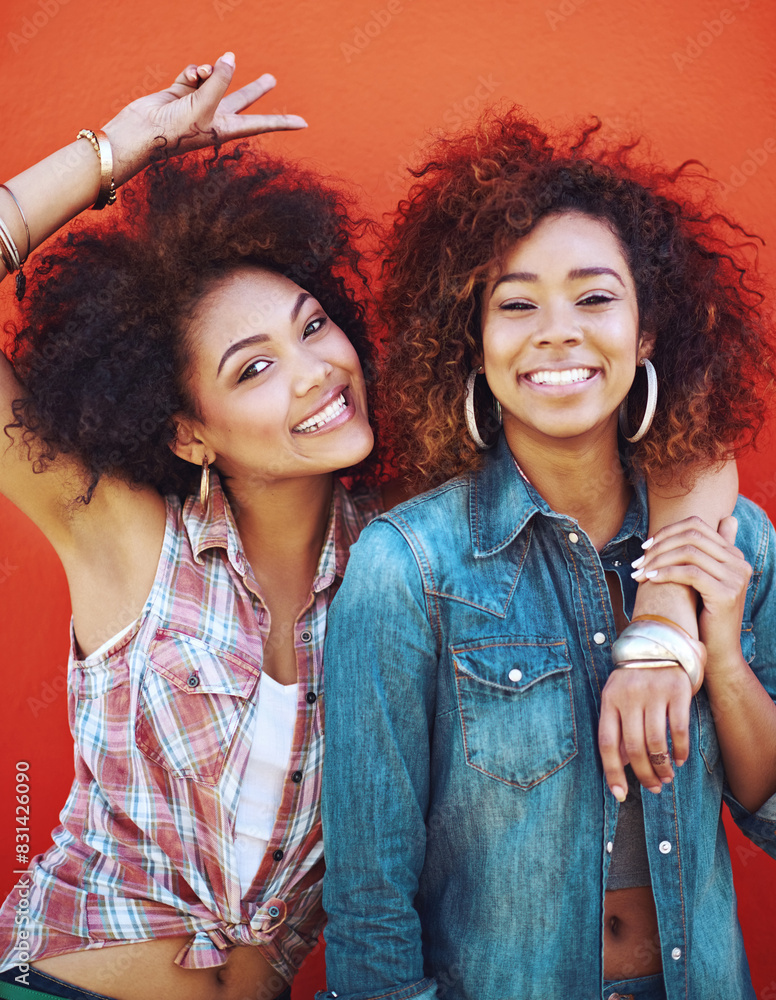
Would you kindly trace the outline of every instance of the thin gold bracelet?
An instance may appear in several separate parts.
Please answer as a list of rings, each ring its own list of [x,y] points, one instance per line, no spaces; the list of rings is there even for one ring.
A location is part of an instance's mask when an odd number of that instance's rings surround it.
[[[83,129],[76,135],[76,140],[84,138],[89,141],[98,157],[101,170],[100,187],[98,197],[92,208],[96,210],[101,210],[107,205],[112,205],[116,199],[116,189],[113,174],[113,159],[111,146],[107,134],[102,130]]]

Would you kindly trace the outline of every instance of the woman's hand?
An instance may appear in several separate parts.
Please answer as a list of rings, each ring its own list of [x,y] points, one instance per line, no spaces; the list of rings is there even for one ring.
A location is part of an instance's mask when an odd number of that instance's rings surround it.
[[[162,139],[167,153],[176,154],[204,148],[214,142],[214,132],[220,142],[271,131],[305,128],[307,123],[296,115],[243,115],[242,112],[275,86],[275,79],[267,73],[231,94],[226,94],[234,72],[234,55],[228,52],[213,64],[189,65],[178,76],[169,88],[136,100],[121,111],[103,128],[111,141],[114,157],[114,175],[117,187],[149,164]]]
[[[689,753],[689,712],[692,696],[690,680],[683,668],[675,667],[615,669],[609,677],[602,693],[599,727],[599,747],[607,784],[619,802],[624,801],[627,793],[627,781],[623,769],[629,762],[636,777],[644,787],[659,794],[663,783],[670,782],[674,774],[667,742],[667,720],[671,736],[674,763],[679,767],[685,762]]]
[[[728,516],[721,521],[717,532],[698,517],[689,518],[659,530],[643,557],[633,564],[637,571],[632,575],[638,580],[647,579],[654,583],[680,583],[692,587],[702,598],[702,608],[699,619],[699,635],[707,650],[706,676],[715,674],[741,658],[740,633],[747,590],[752,571],[743,554],[734,544],[738,526],[735,516]]]
[[[699,518],[689,518],[659,530],[642,558],[636,561],[634,578],[655,583],[678,583],[692,587],[702,600],[698,631],[707,651],[706,678],[713,680],[728,670],[741,666],[740,630],[751,568],[734,544],[737,528],[735,517],[724,518],[717,533]],[[599,732],[599,746],[608,786],[621,802],[627,789],[623,767],[629,762],[642,785],[655,793],[674,776],[666,739],[666,721],[671,735],[674,763],[681,767],[689,752],[688,730],[691,689],[689,678],[680,667],[615,669],[604,687]]]

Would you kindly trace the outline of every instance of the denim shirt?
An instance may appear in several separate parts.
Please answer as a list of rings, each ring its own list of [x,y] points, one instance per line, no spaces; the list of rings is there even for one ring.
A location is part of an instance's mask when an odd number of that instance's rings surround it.
[[[597,742],[601,692],[612,669],[611,646],[617,632],[604,571],[618,574],[627,614],[632,612],[636,587],[629,570],[648,528],[645,490],[637,487],[619,533],[598,553],[576,521],[553,511],[521,476],[503,437],[480,471],[459,477],[373,521],[353,548],[345,581],[331,608],[325,651],[327,714],[323,815],[327,870],[324,883],[328,988],[322,998],[486,1000],[601,997],[604,895],[619,806],[606,787]],[[724,796],[744,833],[773,855],[776,838],[776,796],[751,815],[729,793],[705,689],[691,703],[690,758],[659,795],[643,794],[646,844],[660,932],[652,948],[661,954],[668,1000],[755,999],[737,917],[727,842],[719,813]],[[737,543],[754,569],[747,597],[741,638],[743,653],[772,697],[776,694],[776,554],[773,528],[760,508],[739,498]]]

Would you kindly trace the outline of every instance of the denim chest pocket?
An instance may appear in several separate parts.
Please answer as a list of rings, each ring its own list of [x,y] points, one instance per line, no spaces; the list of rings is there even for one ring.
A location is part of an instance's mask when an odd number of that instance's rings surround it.
[[[175,777],[189,778],[210,785],[218,782],[246,703],[255,690],[260,672],[258,667],[229,652],[213,648],[200,640],[171,629],[159,628],[148,650],[147,665],[140,689],[135,724],[135,743],[145,756]]]
[[[720,751],[716,728],[706,692],[703,686],[694,699],[694,707],[698,728],[699,749],[708,773],[712,773],[720,758]],[[744,621],[741,633],[741,644],[742,654],[747,663],[751,663],[755,654],[755,640],[752,624]]]
[[[577,743],[569,660],[565,641],[510,636],[490,638],[451,647],[466,760],[467,765],[497,780],[525,789],[533,787],[563,766],[577,754]]]

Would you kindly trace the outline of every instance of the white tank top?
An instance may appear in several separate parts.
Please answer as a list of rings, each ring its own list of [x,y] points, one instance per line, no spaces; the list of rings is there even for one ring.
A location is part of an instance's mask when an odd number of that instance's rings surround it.
[[[281,799],[290,756],[297,713],[298,684],[282,685],[264,672],[260,680],[258,704],[250,752],[240,790],[235,825],[235,844],[242,895],[246,894],[259,868],[274,826]]]

